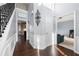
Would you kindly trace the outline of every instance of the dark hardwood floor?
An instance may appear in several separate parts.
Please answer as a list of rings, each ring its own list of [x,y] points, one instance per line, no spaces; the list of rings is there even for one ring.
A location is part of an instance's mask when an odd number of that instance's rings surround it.
[[[46,49],[42,50],[33,49],[31,45],[30,46],[29,41],[25,41],[24,37],[22,36],[20,36],[20,38],[18,42],[16,44],[14,51],[13,56],[47,56],[60,55],[58,56],[62,55],[60,52],[55,49],[54,48],[54,52],[52,46],[47,47]]]
[[[71,50],[61,46],[57,45],[56,47],[60,49],[65,55],[70,56],[79,56],[79,54],[78,54]]]
[[[31,45],[30,46],[29,41],[25,41],[24,37],[22,36],[20,40],[16,43],[16,46],[14,50],[13,56],[65,56],[63,55],[72,56],[79,56],[79,55],[68,49],[60,46],[58,45],[53,46],[53,45],[46,48],[47,49],[41,50],[33,49]]]

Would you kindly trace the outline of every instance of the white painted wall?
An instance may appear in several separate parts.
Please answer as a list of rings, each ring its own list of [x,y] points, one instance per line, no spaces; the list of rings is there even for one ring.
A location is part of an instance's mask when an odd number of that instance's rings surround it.
[[[16,14],[18,20],[24,21],[28,21],[28,12],[29,11],[25,10],[19,8],[16,8],[16,12],[17,16]]]
[[[53,38],[54,40],[54,36],[52,39],[52,33],[54,34],[53,27],[53,14],[52,10],[43,5],[43,4],[39,6],[38,4],[34,4],[34,48],[38,49],[36,48],[41,49],[43,49],[51,45],[52,45],[52,40]],[[35,14],[38,8],[41,15],[41,20],[40,18],[41,21],[39,25],[40,26],[37,26],[35,21],[36,19],[35,18]]]
[[[79,10],[75,11],[75,50],[78,54],[79,52]]]
[[[58,22],[57,29],[57,31],[58,29],[57,34],[59,34],[69,37],[69,32],[70,30],[74,30],[74,17],[73,20],[66,21],[62,22]]]
[[[14,10],[12,15],[4,31],[4,33],[2,37],[2,40],[0,42],[0,55],[3,56],[8,56],[13,55],[14,50],[16,42],[16,15],[15,10]]]
[[[33,48],[34,46],[34,13],[33,15],[34,11],[33,13],[34,9],[34,5],[31,3],[30,2],[28,9],[28,39],[30,43],[32,46]]]
[[[16,3],[16,8],[19,8],[24,10],[28,10],[28,3]]]
[[[13,35],[16,33],[16,13],[15,14],[16,10],[14,10],[14,14],[12,19],[12,21],[7,24],[10,24],[10,27],[8,31],[8,35],[7,38],[11,37]],[[10,19],[11,20],[11,19]],[[11,24],[10,23],[11,23]]]

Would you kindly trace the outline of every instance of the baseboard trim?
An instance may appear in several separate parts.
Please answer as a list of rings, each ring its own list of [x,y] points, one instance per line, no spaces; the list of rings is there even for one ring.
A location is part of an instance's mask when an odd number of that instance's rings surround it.
[[[79,54],[79,52],[75,50],[73,51],[78,54]]]
[[[64,46],[60,45],[61,46],[69,49],[74,51],[74,53],[79,54],[79,52],[77,51]]]
[[[63,52],[57,47],[54,47],[64,56],[68,56]]]
[[[57,44],[68,49],[73,50],[74,48],[75,47],[71,48],[70,48],[66,46],[59,44]]]

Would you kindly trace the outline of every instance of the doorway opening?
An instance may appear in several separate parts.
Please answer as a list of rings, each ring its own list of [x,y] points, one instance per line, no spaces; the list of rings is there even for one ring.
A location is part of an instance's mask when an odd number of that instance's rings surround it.
[[[74,13],[70,13],[70,14],[64,16],[58,19],[57,26],[57,44],[61,46],[71,50],[74,51]]]
[[[22,41],[26,41],[27,37],[27,29],[26,26],[27,28],[26,21],[24,21],[18,20],[18,41],[21,40]]]

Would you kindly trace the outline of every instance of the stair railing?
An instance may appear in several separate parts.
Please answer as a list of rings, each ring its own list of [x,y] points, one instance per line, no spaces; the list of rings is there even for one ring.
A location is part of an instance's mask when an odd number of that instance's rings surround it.
[[[0,6],[0,37],[2,37],[2,33],[4,33],[5,28],[7,24],[8,23],[11,16],[15,7],[15,4],[13,3],[7,3],[7,4]]]

